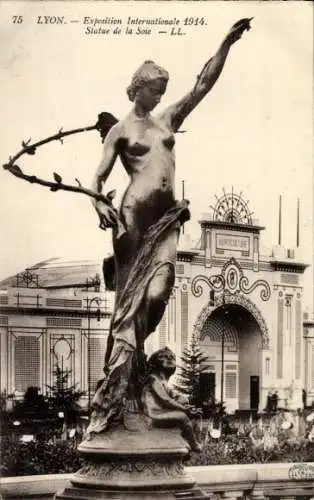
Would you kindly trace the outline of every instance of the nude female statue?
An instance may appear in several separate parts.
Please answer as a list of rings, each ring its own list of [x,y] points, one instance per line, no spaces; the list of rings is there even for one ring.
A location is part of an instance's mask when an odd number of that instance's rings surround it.
[[[190,217],[186,201],[176,202],[174,192],[175,161],[174,156],[174,136],[185,119],[211,89],[220,75],[231,47],[250,26],[250,19],[243,19],[234,25],[214,56],[208,61],[201,72],[193,89],[180,100],[155,116],[150,115],[165,92],[169,76],[168,72],[151,61],[144,62],[135,73],[127,90],[128,95],[134,106],[128,115],[111,128],[104,141],[103,157],[94,179],[93,190],[101,194],[103,185],[106,181],[118,155],[131,180],[123,196],[118,217],[125,230],[122,235],[111,209],[102,202],[94,202],[103,228],[109,227],[113,229],[114,267],[111,272],[114,276],[115,304],[107,346],[105,371],[106,377],[96,392],[92,405],[94,409],[88,432],[100,432],[106,428],[110,420],[117,416],[121,410],[132,372],[144,349],[144,341],[156,328],[162,317],[174,283],[175,273],[176,251],[180,227]],[[104,273],[107,278],[108,267]]]

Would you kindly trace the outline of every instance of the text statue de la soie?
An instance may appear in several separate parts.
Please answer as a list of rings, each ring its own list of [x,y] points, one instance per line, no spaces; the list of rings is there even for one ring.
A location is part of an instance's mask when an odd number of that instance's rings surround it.
[[[81,26],[85,35],[127,35],[148,36],[154,34],[176,36],[185,36],[191,28],[201,28],[207,26],[207,21],[205,17],[186,17],[182,18],[174,17],[148,17],[126,16],[125,18],[113,16],[108,17],[84,16],[81,18],[67,18],[66,16],[50,15],[40,15],[36,16],[32,19],[28,19],[25,15],[13,15],[11,20],[13,24],[21,24],[27,21],[31,21],[38,25],[53,26],[72,24],[77,24]]]

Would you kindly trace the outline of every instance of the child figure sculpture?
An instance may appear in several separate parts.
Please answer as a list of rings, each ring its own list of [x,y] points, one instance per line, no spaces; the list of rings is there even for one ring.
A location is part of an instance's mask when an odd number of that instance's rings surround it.
[[[168,384],[169,378],[175,373],[176,367],[176,358],[173,352],[169,348],[165,347],[155,352],[148,360],[148,368],[149,374],[145,385],[142,392],[142,401],[146,415],[151,418],[154,427],[180,427],[182,434],[190,446],[192,451],[201,451],[201,445],[197,440],[193,430],[192,424],[188,414],[191,407],[188,403],[185,397],[180,395],[170,388]]]

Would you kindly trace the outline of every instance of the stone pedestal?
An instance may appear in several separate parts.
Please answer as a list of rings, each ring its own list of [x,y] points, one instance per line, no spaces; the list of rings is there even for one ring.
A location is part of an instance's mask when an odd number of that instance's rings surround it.
[[[185,472],[183,462],[189,453],[189,448],[177,429],[145,429],[132,431],[124,428],[118,428],[98,435],[94,435],[92,439],[83,441],[78,449],[84,461],[82,468],[74,475],[69,486],[55,496],[55,500],[72,500],[76,499],[85,500],[120,500],[124,499],[141,500],[157,499],[162,500],[173,500],[178,497],[183,500],[203,498],[201,493],[195,485],[195,480]]]

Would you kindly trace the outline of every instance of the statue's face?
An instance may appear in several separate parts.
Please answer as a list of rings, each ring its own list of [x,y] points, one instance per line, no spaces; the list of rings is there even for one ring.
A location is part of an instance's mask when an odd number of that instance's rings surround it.
[[[162,369],[166,374],[170,376],[171,375],[175,372],[176,368],[176,358],[173,352],[168,349],[160,353],[159,362],[160,360],[160,365]]]
[[[157,80],[152,80],[148,82],[144,85],[140,87],[136,93],[135,102],[139,104],[145,111],[151,111],[159,104],[160,100],[166,89],[167,82],[163,79],[155,79]]]

